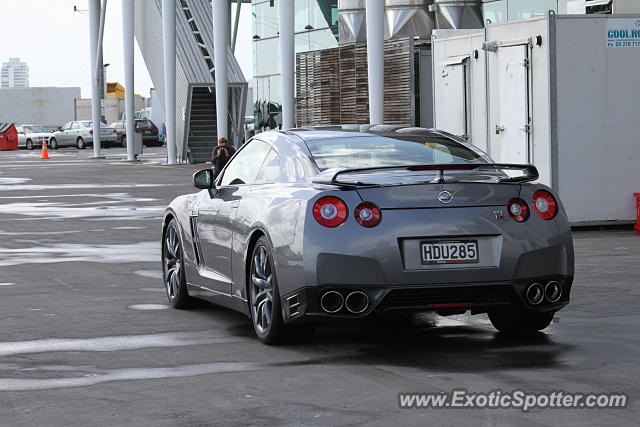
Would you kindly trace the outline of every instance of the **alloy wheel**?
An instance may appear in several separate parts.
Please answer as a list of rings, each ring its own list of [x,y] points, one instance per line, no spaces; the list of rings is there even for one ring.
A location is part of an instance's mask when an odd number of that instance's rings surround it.
[[[253,258],[251,268],[251,301],[252,319],[257,330],[262,334],[267,333],[272,323],[273,311],[273,285],[272,281],[273,277],[267,249],[262,245],[257,247],[253,254]]]
[[[174,299],[178,296],[182,275],[182,257],[180,241],[175,226],[171,225],[167,230],[165,238],[163,262],[164,260],[164,278],[167,294],[170,300]]]

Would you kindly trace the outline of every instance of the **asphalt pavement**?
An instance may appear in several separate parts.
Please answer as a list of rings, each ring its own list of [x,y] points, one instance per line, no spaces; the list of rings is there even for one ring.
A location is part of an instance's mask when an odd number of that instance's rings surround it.
[[[465,425],[640,425],[640,333],[640,237],[629,230],[575,231],[576,263],[572,302],[543,333],[528,337],[505,337],[495,332],[485,316],[424,317],[405,324],[320,328],[312,338],[280,347],[263,346],[254,336],[250,322],[244,315],[206,303],[193,310],[169,309],[161,280],[160,247],[160,220],[164,208],[175,196],[193,191],[190,176],[200,167],[192,165],[165,166],[164,148],[147,149],[140,163],[123,163],[124,149],[105,149],[106,159],[93,160],[91,150],[64,149],[50,152],[50,160],[39,160],[39,152],[0,152],[0,426],[181,425]],[[400,409],[398,392],[449,392],[457,388],[476,392],[503,390],[625,393],[630,398],[626,409],[446,409]]]

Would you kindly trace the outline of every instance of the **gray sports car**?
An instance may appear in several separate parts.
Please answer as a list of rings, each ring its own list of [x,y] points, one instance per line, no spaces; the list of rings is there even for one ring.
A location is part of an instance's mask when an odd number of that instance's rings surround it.
[[[550,188],[535,182],[539,174],[534,166],[496,164],[478,148],[449,134],[431,129],[373,126],[366,134],[333,128],[305,128],[259,134],[239,149],[217,178],[209,168],[195,173],[192,183],[202,191],[176,198],[167,208],[162,225],[162,257],[165,286],[171,305],[184,309],[197,297],[240,311],[250,317],[258,337],[265,343],[277,343],[294,331],[305,330],[319,320],[331,318],[347,321],[407,311],[432,311],[442,315],[487,313],[494,327],[503,332],[537,331],[548,327],[555,312],[567,304],[574,274],[574,257],[571,231],[561,204]]]

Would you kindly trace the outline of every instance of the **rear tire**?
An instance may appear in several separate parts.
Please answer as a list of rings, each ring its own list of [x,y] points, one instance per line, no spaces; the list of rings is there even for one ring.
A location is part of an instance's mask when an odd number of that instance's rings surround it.
[[[120,140],[122,147],[126,148],[127,146],[126,135],[122,135],[121,138],[121,142]]]
[[[50,148],[53,150],[57,150],[59,148],[58,145],[57,140],[55,138],[51,138],[49,144],[50,142]]]
[[[267,238],[262,236],[257,241],[251,254],[248,282],[248,293],[252,323],[257,336],[264,344],[271,345],[283,342],[288,336],[288,328],[284,325],[277,282],[275,267],[273,260],[271,247]]]
[[[489,312],[489,318],[493,326],[499,331],[505,333],[531,333],[543,330],[549,326],[553,319],[555,312],[524,314],[520,314],[505,312]]]
[[[80,149],[85,149],[86,147],[85,140],[84,142],[83,138],[78,138],[76,142],[77,148]]]
[[[28,150],[32,150],[34,149],[34,145],[32,141],[32,139],[31,141],[30,139],[26,141],[26,149]]]

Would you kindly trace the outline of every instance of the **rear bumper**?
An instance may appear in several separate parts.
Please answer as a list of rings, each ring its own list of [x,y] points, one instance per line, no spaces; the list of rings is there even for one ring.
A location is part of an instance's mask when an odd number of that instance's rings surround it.
[[[338,286],[306,287],[282,297],[281,301],[285,322],[328,319],[355,320],[378,316],[393,312],[437,312],[443,314],[452,314],[470,311],[472,315],[493,311],[514,311],[534,313],[556,311],[568,305],[573,278],[568,276],[546,276],[510,281],[471,283],[388,286]],[[365,292],[369,300],[368,306],[362,313],[354,314],[344,306],[334,313],[327,313],[321,306],[321,296],[330,291],[336,291],[345,297],[355,291]],[[541,283],[543,286],[551,281],[558,281],[562,287],[562,295],[558,301],[550,302],[546,299],[536,305],[528,303],[525,296],[526,289],[533,283]]]

